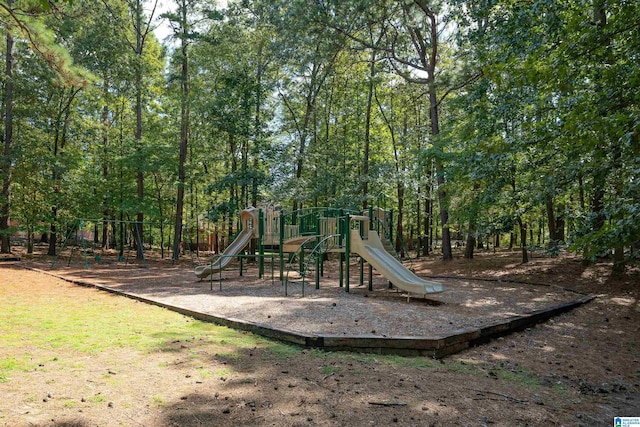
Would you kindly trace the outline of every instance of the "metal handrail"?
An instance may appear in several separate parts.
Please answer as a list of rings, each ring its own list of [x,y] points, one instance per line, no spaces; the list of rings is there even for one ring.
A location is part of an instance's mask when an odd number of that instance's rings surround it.
[[[310,253],[304,266],[303,272],[301,272],[302,278],[302,296],[304,296],[304,290],[306,275],[309,268],[309,264],[313,258],[313,255],[316,254],[316,257],[323,255],[336,246],[335,239],[340,237],[340,234],[331,234],[333,235],[326,236],[316,244]],[[324,243],[330,240],[334,238],[333,245],[325,245],[323,253],[322,249]]]
[[[289,279],[289,273],[294,260],[296,255],[297,254],[303,250],[304,250],[304,245],[311,240],[313,240],[317,239],[317,236],[310,236],[302,242],[294,252],[290,255],[289,262],[287,266],[287,273],[285,277],[284,283],[285,289],[285,296],[287,296],[288,287],[287,287]]]

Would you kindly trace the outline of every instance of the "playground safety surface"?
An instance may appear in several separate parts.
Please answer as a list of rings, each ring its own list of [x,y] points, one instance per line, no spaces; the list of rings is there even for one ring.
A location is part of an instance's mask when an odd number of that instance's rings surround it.
[[[59,263],[52,268],[47,263],[23,262],[23,266],[56,276],[80,285],[95,287],[157,305],[205,320],[292,343],[334,351],[343,350],[410,355],[445,356],[517,330],[521,330],[590,301],[593,297],[556,286],[489,279],[429,276],[420,271],[416,274],[442,282],[446,291],[423,298],[389,289],[387,280],[374,272],[373,290],[368,290],[366,267],[363,284],[358,283],[359,267],[352,261],[350,292],[339,286],[337,262],[327,262],[319,289],[307,280],[303,286],[300,278],[291,276],[285,289],[276,270],[273,279],[269,267],[263,279],[258,279],[256,266],[249,266],[241,277],[237,268],[231,268],[209,280],[200,281],[195,277],[191,265],[173,265],[167,261],[151,261],[146,266],[122,263],[94,263],[86,270],[84,263]]]

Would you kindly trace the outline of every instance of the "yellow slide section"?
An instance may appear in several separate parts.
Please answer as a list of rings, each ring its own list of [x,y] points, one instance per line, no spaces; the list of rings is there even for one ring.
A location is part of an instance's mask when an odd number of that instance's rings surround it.
[[[367,241],[361,238],[358,230],[351,230],[351,252],[357,254],[370,264],[394,285],[398,288],[407,292],[420,294],[437,293],[443,291],[443,286],[437,282],[425,280],[417,276],[403,265],[402,263],[392,256],[385,250],[377,232],[369,229]]]
[[[239,254],[249,243],[253,236],[253,230],[246,228],[240,232],[240,233],[236,238],[225,250],[222,255],[215,260],[212,264],[199,266],[195,268],[195,273],[198,278],[205,278],[225,268],[230,263],[234,256]]]

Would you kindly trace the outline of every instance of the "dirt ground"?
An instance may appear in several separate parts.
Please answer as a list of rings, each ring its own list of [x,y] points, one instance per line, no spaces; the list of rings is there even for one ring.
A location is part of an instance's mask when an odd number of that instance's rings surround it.
[[[83,368],[71,376],[55,377],[55,371],[25,373],[16,381],[0,385],[0,425],[83,426],[141,425],[148,426],[324,425],[351,426],[383,425],[420,426],[545,426],[549,425],[586,426],[613,425],[614,416],[640,416],[640,272],[631,269],[621,278],[611,277],[607,261],[586,268],[576,256],[534,257],[530,263],[520,265],[518,253],[481,253],[473,260],[458,259],[446,264],[434,258],[413,262],[419,275],[456,278],[485,278],[557,285],[598,296],[593,302],[544,323],[438,361],[415,358],[402,359],[356,354],[329,354],[302,348],[283,358],[274,358],[261,348],[250,349],[232,358],[218,357],[203,344],[182,340],[173,351],[140,355],[114,350],[83,360]],[[6,265],[0,267],[4,287],[13,277],[36,294],[54,285],[68,293],[100,292],[70,285],[49,276]],[[190,362],[187,351],[205,354],[209,371],[225,373],[195,380],[198,367]],[[117,372],[117,381],[97,374],[107,367]],[[42,401],[24,400],[36,390],[43,395]],[[84,395],[105,396],[97,402],[82,401]],[[77,405],[64,404],[75,398]]]

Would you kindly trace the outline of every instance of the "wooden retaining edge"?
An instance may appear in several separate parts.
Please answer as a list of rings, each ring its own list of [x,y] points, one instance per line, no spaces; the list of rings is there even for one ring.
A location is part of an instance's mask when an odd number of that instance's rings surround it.
[[[200,320],[255,334],[280,341],[305,347],[311,347],[329,351],[343,351],[410,356],[427,356],[435,358],[441,358],[474,346],[484,344],[495,338],[528,328],[594,300],[595,296],[584,296],[576,300],[537,310],[521,315],[508,318],[480,328],[472,328],[459,330],[450,335],[438,337],[409,337],[405,336],[383,337],[376,335],[363,335],[351,336],[324,334],[309,334],[278,328],[255,322],[239,319],[203,313],[179,306],[169,304],[139,295],[122,291],[111,287],[84,280],[68,278],[48,271],[22,265],[23,268],[42,273],[81,286],[94,288],[167,309]]]

